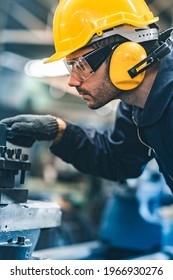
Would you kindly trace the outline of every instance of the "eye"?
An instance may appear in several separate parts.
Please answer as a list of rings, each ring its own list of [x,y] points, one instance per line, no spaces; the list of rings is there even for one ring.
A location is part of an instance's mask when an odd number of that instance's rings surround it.
[[[80,67],[83,71],[86,69],[85,67],[82,59],[79,59],[78,63]]]
[[[74,70],[81,70],[81,68],[78,62],[74,63],[73,66]]]
[[[75,62],[73,66],[75,70],[82,71],[86,70],[86,69],[84,65],[82,60],[77,61],[79,62]]]

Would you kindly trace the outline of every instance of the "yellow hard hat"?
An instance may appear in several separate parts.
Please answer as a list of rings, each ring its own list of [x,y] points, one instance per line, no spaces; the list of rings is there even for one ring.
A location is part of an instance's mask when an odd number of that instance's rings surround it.
[[[101,37],[104,31],[117,26],[125,24],[131,25],[136,27],[145,26],[154,23],[158,21],[158,17],[154,17],[153,13],[149,9],[144,0],[74,0],[60,0],[59,4],[56,10],[54,15],[53,26],[53,31],[55,50],[56,50],[55,54],[45,61],[45,63],[52,62],[60,59],[81,48],[87,44],[91,39],[95,35]]]

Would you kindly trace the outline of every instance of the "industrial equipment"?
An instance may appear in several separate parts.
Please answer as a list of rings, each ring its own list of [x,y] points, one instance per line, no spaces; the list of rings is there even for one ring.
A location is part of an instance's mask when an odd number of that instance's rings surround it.
[[[28,189],[20,186],[25,183],[25,172],[31,170],[31,163],[28,158],[28,155],[22,152],[22,149],[18,148],[7,148],[6,142],[9,138],[14,136],[11,131],[4,124],[0,124],[0,260],[15,260],[32,259],[32,254],[40,234],[40,229],[45,228],[50,228],[59,226],[61,222],[61,210],[57,203],[28,200]],[[19,186],[16,186],[16,182],[17,174],[20,178]]]

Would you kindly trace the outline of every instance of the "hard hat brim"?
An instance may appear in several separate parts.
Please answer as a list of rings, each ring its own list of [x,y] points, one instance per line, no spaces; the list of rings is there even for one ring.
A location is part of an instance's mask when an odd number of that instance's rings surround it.
[[[66,51],[64,52],[56,53],[54,54],[50,57],[46,59],[43,63],[45,64],[57,61],[67,56],[70,52],[71,51]]]

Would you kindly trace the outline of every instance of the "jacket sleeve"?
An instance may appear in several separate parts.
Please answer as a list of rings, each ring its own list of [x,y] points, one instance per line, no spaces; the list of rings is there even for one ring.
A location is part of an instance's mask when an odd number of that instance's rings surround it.
[[[122,102],[121,101],[119,107],[117,110],[115,123],[113,129],[99,132],[92,128],[88,128],[76,125],[69,122],[67,124],[67,128],[61,139],[58,143],[52,141],[50,145],[50,151],[66,162],[72,164],[77,169],[82,172],[97,176],[111,180],[119,180],[137,177],[141,174],[146,163],[152,158],[148,156],[148,149],[142,144],[140,142],[137,136],[137,132],[136,127],[132,121],[132,116],[131,107]]]

